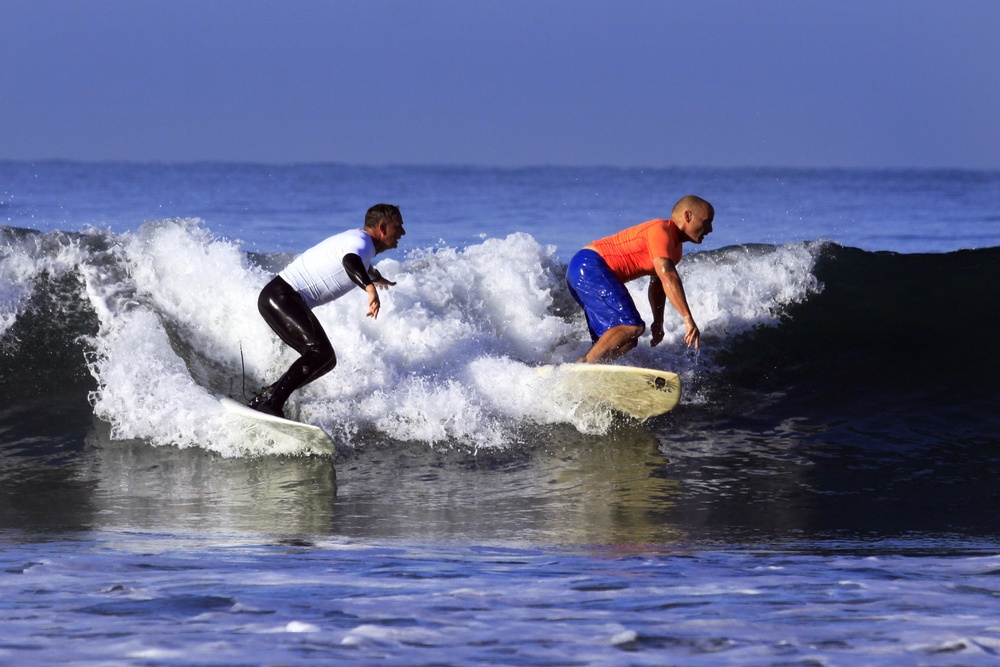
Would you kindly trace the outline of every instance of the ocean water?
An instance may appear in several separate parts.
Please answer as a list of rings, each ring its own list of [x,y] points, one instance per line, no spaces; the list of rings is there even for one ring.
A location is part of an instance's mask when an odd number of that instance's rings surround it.
[[[1000,173],[957,171],[391,167],[206,164],[0,163],[0,664],[261,665],[350,664],[429,665],[979,665],[1000,660],[1000,364],[993,344],[1000,293]],[[650,349],[647,339],[621,363],[666,368],[681,374],[685,394],[674,412],[641,423],[554,396],[532,366],[577,358],[588,346],[586,327],[562,284],[565,261],[587,241],[668,212],[673,200],[698,193],[716,205],[715,232],[700,246],[687,246],[679,269],[703,337],[701,351],[683,348],[680,319],[668,310],[665,343]],[[292,359],[255,312],[256,291],[297,252],[339,230],[360,225],[366,207],[381,200],[400,205],[408,230],[398,249],[377,257],[380,271],[394,281],[377,322],[365,318],[361,293],[317,310],[338,352],[337,369],[292,397],[291,413],[328,430],[339,446],[332,459],[254,432],[223,414],[216,397],[242,395],[273,379]],[[631,285],[645,314],[645,284]]]

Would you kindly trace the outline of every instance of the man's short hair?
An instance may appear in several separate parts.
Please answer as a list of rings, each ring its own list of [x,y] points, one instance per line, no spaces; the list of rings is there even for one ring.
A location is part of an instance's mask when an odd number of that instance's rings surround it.
[[[376,227],[383,222],[402,221],[402,217],[399,208],[395,205],[380,203],[369,208],[366,214],[364,224],[365,228],[372,228]]]

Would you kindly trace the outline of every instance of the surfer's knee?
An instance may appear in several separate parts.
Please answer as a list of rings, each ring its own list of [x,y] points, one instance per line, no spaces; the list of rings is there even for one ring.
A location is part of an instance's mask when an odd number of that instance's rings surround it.
[[[323,365],[326,366],[328,365],[331,370],[336,365],[337,359],[335,351],[327,339],[322,345],[318,346],[317,353],[318,356],[323,359]]]
[[[639,339],[644,332],[645,327],[641,326],[633,327],[633,331],[629,332],[628,337],[623,342],[621,346],[622,352],[627,352],[637,347]]]
[[[335,353],[331,348],[328,358],[324,364],[320,367],[319,372],[320,375],[325,374],[331,371],[336,367],[337,363],[337,359]]]
[[[308,352],[304,357],[308,357],[310,364],[313,370],[310,374],[310,381],[314,380],[328,373],[334,369],[337,363],[337,358],[333,347],[328,341],[310,346]]]
[[[639,324],[637,325],[625,325],[623,328],[623,337],[627,339],[626,343],[634,347],[637,345],[639,339],[645,331],[645,324]]]
[[[645,331],[645,327],[642,323],[638,325],[623,325],[621,333],[621,341],[618,346],[618,353],[623,354],[637,347],[639,339]]]

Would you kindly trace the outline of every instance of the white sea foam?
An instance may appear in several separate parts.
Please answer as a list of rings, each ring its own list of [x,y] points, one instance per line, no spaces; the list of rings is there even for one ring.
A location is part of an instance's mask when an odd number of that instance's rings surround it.
[[[12,327],[32,296],[36,282],[44,274],[57,278],[87,262],[86,253],[74,238],[65,234],[58,233],[49,235],[34,234],[21,239],[7,234],[0,235],[0,341]]]
[[[706,340],[723,339],[742,333],[758,326],[776,324],[783,309],[790,304],[801,301],[822,288],[812,271],[821,245],[814,243],[794,243],[781,246],[742,246],[726,248],[710,253],[697,253],[683,259],[678,268],[693,315]],[[680,345],[684,335],[683,321],[667,303],[664,321],[665,333],[664,344]],[[648,323],[653,319],[645,291],[648,281],[640,280],[629,284],[630,292],[642,316]]]
[[[562,273],[551,247],[543,247],[527,234],[519,233],[459,250],[447,247],[382,258],[380,270],[397,285],[382,293],[383,307],[378,321],[364,317],[366,301],[361,291],[315,310],[337,351],[337,369],[296,393],[289,405],[291,415],[325,427],[343,445],[351,445],[360,428],[374,428],[394,439],[490,448],[510,444],[515,427],[523,422],[570,423],[585,432],[604,432],[613,417],[560,400],[531,366],[573,360],[590,346],[582,314],[574,309],[568,320],[554,311],[557,298],[566,299]],[[235,243],[215,237],[195,219],[152,222],[120,238],[120,259],[126,271],[88,273],[88,291],[102,319],[91,369],[101,386],[92,398],[98,415],[112,424],[114,437],[143,439],[159,445],[205,446],[226,456],[297,450],[293,442],[262,445],[222,414],[215,396],[241,393],[241,349],[251,389],[274,380],[297,355],[278,341],[256,312],[256,294],[271,275],[251,263]],[[706,337],[724,338],[761,324],[774,324],[781,308],[819,288],[811,272],[815,249],[800,244],[759,251],[732,249],[689,257],[681,266],[689,300]],[[645,339],[626,362],[659,367],[677,367],[683,331],[679,318],[667,314],[665,343],[652,350]],[[644,318],[650,318],[643,280],[629,286]]]

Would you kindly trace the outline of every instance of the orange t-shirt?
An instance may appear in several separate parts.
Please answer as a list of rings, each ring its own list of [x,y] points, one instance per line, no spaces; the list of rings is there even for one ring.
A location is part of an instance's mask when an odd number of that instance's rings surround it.
[[[615,275],[624,283],[645,275],[655,274],[654,259],[662,257],[668,258],[675,264],[680,261],[682,254],[682,245],[679,238],[679,231],[671,220],[654,219],[623,230],[611,236],[590,243],[604,260]]]

